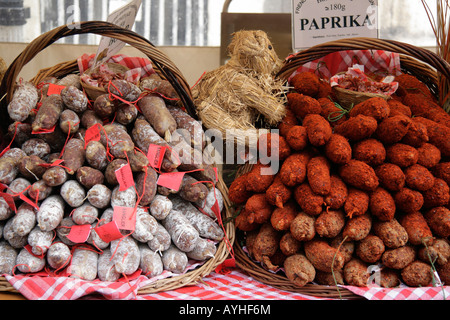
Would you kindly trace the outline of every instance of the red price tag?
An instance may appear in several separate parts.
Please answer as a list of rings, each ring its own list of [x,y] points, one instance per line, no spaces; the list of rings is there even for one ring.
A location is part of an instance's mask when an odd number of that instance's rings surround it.
[[[22,193],[20,193],[19,196],[19,198],[36,209],[37,210],[39,210],[39,206],[37,205],[38,204],[32,201],[28,198]]]
[[[121,207],[117,206],[115,207],[114,208],[113,219],[116,223],[119,229],[122,230],[134,231],[135,230],[136,222],[136,210],[135,208],[127,207]]]
[[[76,225],[72,226],[70,231],[68,235],[67,236],[68,239],[75,243],[82,243],[86,242],[90,234],[91,229],[91,225]]]
[[[119,192],[120,191],[124,191],[131,187],[135,185],[134,178],[133,180],[133,175],[130,164],[128,164],[115,171],[115,174],[120,186]]]
[[[150,163],[150,166],[156,169],[160,169],[166,151],[166,147],[161,146],[152,144],[150,144],[147,155],[147,157]]]
[[[123,236],[120,231],[115,221],[106,224],[99,227],[96,227],[95,230],[99,237],[104,241],[108,243],[114,240],[122,238]]]
[[[160,175],[157,184],[164,187],[171,189],[175,191],[179,191],[180,187],[181,187],[182,181],[186,173],[182,172],[173,172],[171,173],[164,173]]]
[[[60,95],[62,90],[66,87],[64,86],[53,84],[49,84],[48,91],[47,90],[47,95],[50,96],[56,94]]]
[[[85,137],[85,149],[87,145],[87,144],[92,141],[100,141],[101,137],[100,130],[100,124],[97,124],[90,127],[90,128],[86,130]]]
[[[220,222],[221,220],[221,214],[219,204],[217,200],[216,201],[212,207],[211,209],[212,211]]]

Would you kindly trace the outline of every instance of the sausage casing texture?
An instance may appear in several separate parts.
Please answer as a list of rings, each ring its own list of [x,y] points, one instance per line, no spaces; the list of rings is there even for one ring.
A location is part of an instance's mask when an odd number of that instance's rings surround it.
[[[204,214],[197,209],[191,202],[187,201],[175,196],[176,197],[171,198],[173,205],[173,209],[181,212],[198,232],[200,236],[209,239],[219,241],[223,239],[224,233],[222,229],[217,222],[210,217]]]
[[[98,262],[99,257],[98,253],[88,248],[83,248],[81,247],[74,250],[72,259],[69,267],[69,271],[70,277],[75,278],[82,279],[88,281],[92,281],[97,278]]]
[[[166,218],[162,222],[163,225],[167,230],[171,236],[172,240],[176,247],[184,252],[188,252],[193,250],[199,238],[199,233],[194,227],[185,215],[181,212],[177,210],[173,209]]]
[[[39,98],[39,93],[35,86],[29,82],[25,81],[17,85],[15,90],[11,102],[7,105],[8,113],[11,119],[15,121],[23,122],[29,117],[30,113],[36,106]]]
[[[37,213],[36,219],[39,226],[43,231],[51,231],[57,228],[62,220],[64,215],[65,201],[61,196],[57,195],[52,195],[44,200],[41,205]]]

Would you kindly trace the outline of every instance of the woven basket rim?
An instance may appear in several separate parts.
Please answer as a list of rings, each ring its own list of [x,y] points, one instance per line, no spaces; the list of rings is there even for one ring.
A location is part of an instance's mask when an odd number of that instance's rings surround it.
[[[80,22],[80,28],[73,28],[69,25],[64,25],[43,34],[32,41],[16,58],[9,67],[2,81],[0,88],[1,97],[6,94],[6,99],[1,100],[0,109],[0,114],[6,112],[7,104],[12,97],[17,78],[22,68],[40,52],[61,38],[78,34],[93,33],[123,41],[144,53],[151,61],[155,69],[171,83],[179,95],[182,103],[191,116],[197,119],[189,85],[181,72],[170,59],[150,42],[136,33],[107,22],[97,21]],[[200,282],[202,278],[208,275],[227,259],[234,243],[235,233],[234,224],[232,220],[224,225],[225,238],[218,243],[215,256],[195,269],[183,274],[156,281],[150,285],[140,288],[138,293],[155,293],[163,291],[172,290]],[[60,77],[68,74],[78,72],[78,64],[76,59],[57,64],[53,66],[41,69],[31,81],[36,85],[41,80],[49,76],[56,76]],[[227,187],[219,173],[216,188],[222,192],[224,203],[224,209],[222,213],[222,220],[229,220],[231,213]],[[17,292],[4,277],[0,277],[0,291]],[[2,116],[0,121],[3,121],[1,128],[5,128],[4,124],[8,120],[9,116]]]
[[[368,38],[350,38],[324,43],[310,48],[300,52],[287,58],[283,66],[280,70],[277,76],[287,81],[292,73],[305,63],[310,62],[323,57],[330,53],[347,50],[384,50],[399,53],[402,66],[402,72],[414,74],[414,76],[417,71],[419,80],[423,81],[435,95],[439,95],[437,83],[438,72],[450,80],[450,64],[439,56],[431,51],[408,44],[391,40]],[[237,232],[235,244],[236,263],[241,269],[249,274],[256,280],[282,290],[326,298],[345,299],[358,299],[362,298],[345,288],[339,288],[335,286],[329,286],[313,284],[308,284],[303,287],[299,287],[290,282],[285,276],[276,275],[265,269],[259,264],[254,262],[244,251],[240,244],[240,236]],[[236,177],[250,171],[253,165],[246,163],[239,168]]]

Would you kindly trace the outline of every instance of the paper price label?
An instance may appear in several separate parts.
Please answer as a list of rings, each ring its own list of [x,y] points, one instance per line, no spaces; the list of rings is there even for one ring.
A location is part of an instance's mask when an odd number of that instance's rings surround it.
[[[95,228],[95,230],[99,237],[104,241],[108,243],[114,240],[122,238],[123,236],[120,231],[115,221],[110,222],[99,227]]]
[[[50,96],[56,94],[56,95],[60,95],[62,91],[65,87],[65,86],[58,85],[54,84],[49,84],[48,91],[47,90],[47,95]]]
[[[124,191],[131,187],[135,185],[134,178],[133,180],[133,175],[130,164],[128,164],[115,171],[116,178],[119,183],[120,187],[119,191]]]
[[[68,235],[67,236],[68,239],[75,243],[82,243],[86,242],[90,234],[91,229],[91,225],[76,225],[72,226],[70,231]]]
[[[137,14],[141,6],[142,2],[141,0],[132,0],[126,5],[122,7],[111,13],[107,20],[109,22],[123,28],[130,30],[133,26],[135,22]],[[112,38],[106,37],[102,37],[99,46],[95,59],[94,68],[104,62],[117,53],[125,46],[124,42]]]
[[[101,139],[100,124],[97,124],[93,126],[86,130],[85,137],[85,149],[87,145],[87,144],[92,141],[100,141]]]
[[[157,183],[159,186],[165,187],[175,191],[179,191],[185,174],[184,172],[174,172],[172,173],[164,173],[160,175],[158,180]]]
[[[136,210],[135,208],[127,207],[123,207],[118,206],[114,207],[113,219],[116,223],[119,229],[122,230],[134,231],[136,226]]]
[[[151,167],[152,167],[159,170],[163,161],[165,155],[166,149],[166,147],[164,147],[156,145],[151,144],[148,150],[147,157],[150,163]]]

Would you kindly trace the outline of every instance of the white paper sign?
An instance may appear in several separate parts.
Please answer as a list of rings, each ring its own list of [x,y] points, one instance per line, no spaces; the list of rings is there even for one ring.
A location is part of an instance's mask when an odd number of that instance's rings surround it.
[[[126,5],[122,7],[111,13],[107,20],[109,22],[118,26],[129,30],[133,27],[139,10],[141,6],[142,0],[132,0]],[[124,42],[112,38],[106,37],[102,37],[99,46],[96,57],[94,61],[96,61],[95,65],[100,64],[108,59],[117,53],[125,46]]]
[[[378,0],[292,0],[292,19],[293,49],[296,51],[314,46],[319,44],[344,38],[363,37],[367,37],[378,38]]]

